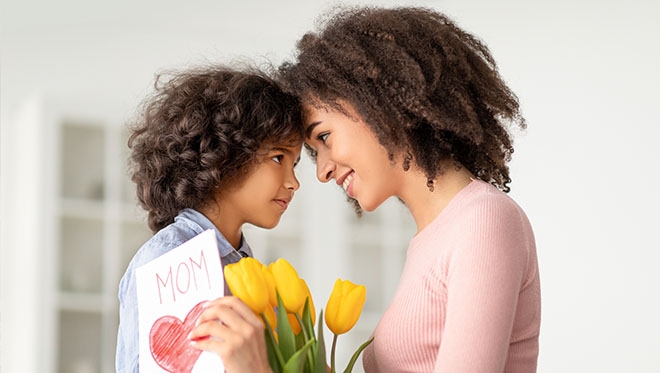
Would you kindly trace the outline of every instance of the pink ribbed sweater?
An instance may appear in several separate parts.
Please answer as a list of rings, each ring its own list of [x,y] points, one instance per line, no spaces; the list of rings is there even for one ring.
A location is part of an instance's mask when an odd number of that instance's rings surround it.
[[[536,371],[541,307],[537,257],[532,229],[523,211],[512,199],[489,184],[477,180],[472,182],[457,194],[439,216],[411,240],[405,264],[398,287],[389,306],[374,331],[375,341],[364,351],[363,364],[366,372],[427,372],[474,373],[505,372],[525,373]]]

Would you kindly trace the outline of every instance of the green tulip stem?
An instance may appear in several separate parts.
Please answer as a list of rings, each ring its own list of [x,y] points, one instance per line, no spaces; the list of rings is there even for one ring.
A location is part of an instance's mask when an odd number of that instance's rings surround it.
[[[295,313],[296,318],[300,325],[301,325],[301,329],[302,331],[306,342],[310,339],[307,332],[306,328],[304,326],[302,319],[298,313]]]
[[[302,332],[303,332],[305,343],[307,343],[311,339],[307,332],[305,325],[303,323],[302,319],[298,313],[294,313],[301,327]],[[313,368],[315,360],[312,351],[311,347],[307,352],[309,364]]]
[[[336,372],[335,367],[335,356],[336,344],[338,339],[338,335],[336,334],[334,334],[331,351],[331,373],[335,373]]]
[[[349,363],[343,373],[348,373],[352,372],[352,370],[360,354],[374,339],[374,337],[371,337],[371,338],[360,346],[354,353]]]
[[[280,350],[278,347],[278,343],[276,339],[275,338],[273,331],[264,314],[262,312],[260,315],[265,324],[268,331],[269,338],[271,342],[276,355],[281,367],[285,365],[284,359]]]

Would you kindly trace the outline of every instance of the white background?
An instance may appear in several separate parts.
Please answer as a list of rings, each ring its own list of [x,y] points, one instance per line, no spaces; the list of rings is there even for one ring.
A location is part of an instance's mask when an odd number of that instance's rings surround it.
[[[544,1],[505,0],[501,1],[382,1],[383,5],[415,4],[433,7],[450,15],[464,28],[487,42],[500,66],[501,74],[519,96],[529,129],[517,137],[512,172],[512,195],[526,210],[536,231],[542,281],[543,311],[539,372],[660,372],[660,265],[658,177],[660,108],[660,6],[657,1]],[[277,63],[291,55],[296,40],[313,26],[316,16],[331,4],[323,1],[187,1],[113,2],[0,0],[0,104],[2,125],[1,150],[10,142],[8,123],[19,106],[34,95],[83,96],[120,103],[129,115],[150,88],[155,72],[167,69],[246,56],[263,62],[268,59]],[[16,361],[39,358],[29,354],[30,337],[1,333],[1,372],[23,372]],[[10,248],[2,247],[2,295],[11,285],[5,271]],[[2,151],[0,175],[6,185],[7,166],[21,161]],[[4,332],[8,325],[30,325],[30,317],[9,319],[3,313],[0,326]],[[3,235],[11,228],[11,217],[2,215]],[[302,185],[316,182],[312,174],[300,175]],[[8,195],[2,187],[2,202],[28,195]]]

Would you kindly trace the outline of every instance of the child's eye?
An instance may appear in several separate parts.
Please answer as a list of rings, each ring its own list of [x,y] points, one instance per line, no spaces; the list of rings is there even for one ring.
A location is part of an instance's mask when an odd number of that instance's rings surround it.
[[[284,155],[275,155],[277,156],[273,156],[271,159],[276,162],[276,163],[281,164],[282,160],[284,157]]]
[[[318,140],[325,144],[328,137],[330,133],[328,132],[323,132],[325,133],[320,133],[317,137]]]

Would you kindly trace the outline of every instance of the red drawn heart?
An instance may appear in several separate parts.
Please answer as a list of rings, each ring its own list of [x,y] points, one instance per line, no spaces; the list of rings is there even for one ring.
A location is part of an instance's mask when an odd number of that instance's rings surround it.
[[[187,336],[194,327],[197,319],[205,309],[204,305],[207,301],[203,301],[194,306],[189,312],[183,322],[173,316],[163,316],[156,320],[151,329],[149,338],[151,354],[157,364],[168,372],[173,373],[190,373],[194,366],[202,351],[191,346]]]

